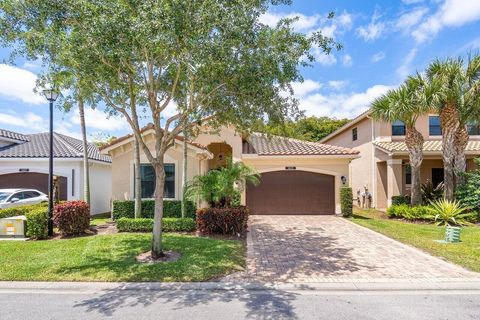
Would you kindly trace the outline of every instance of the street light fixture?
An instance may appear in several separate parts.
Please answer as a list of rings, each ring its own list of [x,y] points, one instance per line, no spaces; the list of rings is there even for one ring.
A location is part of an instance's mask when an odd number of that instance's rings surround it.
[[[49,102],[50,109],[49,122],[50,120],[49,129],[49,167],[48,190],[48,200],[49,198],[48,207],[48,235],[53,236],[53,183],[53,104],[57,99],[59,95],[59,92],[53,89],[43,89],[43,94]]]

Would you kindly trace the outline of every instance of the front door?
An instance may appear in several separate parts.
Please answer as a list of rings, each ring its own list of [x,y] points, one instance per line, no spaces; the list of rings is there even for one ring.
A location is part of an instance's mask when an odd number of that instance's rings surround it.
[[[432,168],[432,183],[434,187],[438,186],[439,184],[444,182],[444,169],[442,168]]]

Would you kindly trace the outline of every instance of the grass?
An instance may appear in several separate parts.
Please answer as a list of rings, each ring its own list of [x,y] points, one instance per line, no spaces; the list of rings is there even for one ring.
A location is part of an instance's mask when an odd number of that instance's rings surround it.
[[[445,228],[429,224],[418,224],[395,220],[388,219],[384,213],[373,209],[366,210],[355,208],[353,217],[349,219],[353,222],[383,234],[399,241],[416,247],[436,256],[444,258],[473,271],[480,272],[480,229],[478,226],[462,227],[461,242],[454,244],[443,244],[433,241],[444,239]]]
[[[90,226],[95,227],[93,226],[103,225],[107,223],[112,221],[111,218],[101,217],[97,217],[93,216],[90,221]]]
[[[164,234],[164,250],[173,250],[181,253],[182,257],[178,261],[154,264],[148,264],[138,263],[135,259],[137,255],[150,249],[151,243],[151,234],[131,233],[129,234],[99,235],[60,240],[38,241],[0,241],[0,280],[51,281],[160,281],[164,282],[183,281],[205,281],[245,268],[244,247],[241,241],[233,240],[219,240],[201,237],[173,234]]]

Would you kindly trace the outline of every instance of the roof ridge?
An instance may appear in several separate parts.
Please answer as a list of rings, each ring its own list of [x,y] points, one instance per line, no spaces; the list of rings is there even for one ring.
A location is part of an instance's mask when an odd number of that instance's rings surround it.
[[[273,134],[271,134],[271,136],[289,140],[293,142],[305,143],[311,145],[315,146],[322,145],[327,145],[336,148],[347,150],[352,150],[354,149],[339,146],[331,145],[319,142],[320,141],[309,141],[295,138],[291,137],[287,137]],[[259,132],[254,132],[254,133],[262,135],[269,135],[264,133]]]
[[[83,155],[82,150],[79,150],[69,143],[65,138],[66,136],[63,135],[54,131],[53,133],[55,138],[60,141],[63,145],[76,153],[77,153],[78,156],[82,156]],[[80,140],[73,138],[74,139],[80,141]],[[70,136],[69,138],[71,138]]]

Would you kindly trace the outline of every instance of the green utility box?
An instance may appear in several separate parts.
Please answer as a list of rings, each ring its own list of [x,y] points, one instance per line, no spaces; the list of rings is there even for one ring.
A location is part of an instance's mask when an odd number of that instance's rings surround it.
[[[459,227],[455,227],[447,225],[446,229],[445,238],[445,242],[450,243],[456,243],[460,242],[460,238],[461,228]]]
[[[9,217],[0,219],[0,238],[25,238],[26,226],[26,216],[15,216],[13,217]]]

